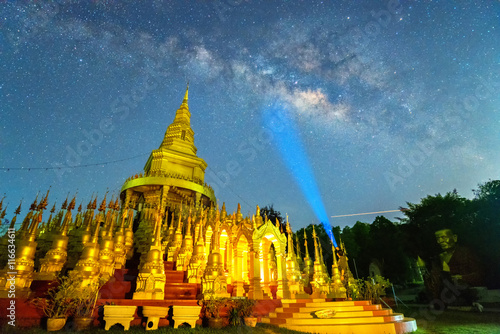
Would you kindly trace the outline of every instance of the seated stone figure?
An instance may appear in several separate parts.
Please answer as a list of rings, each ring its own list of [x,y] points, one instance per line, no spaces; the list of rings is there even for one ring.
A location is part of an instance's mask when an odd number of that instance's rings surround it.
[[[457,244],[458,238],[450,229],[444,229],[435,232],[436,238],[437,241],[443,251],[439,256],[443,272],[448,273],[451,277],[455,284],[465,284],[469,286],[478,286],[483,284],[483,276],[481,266],[478,259],[471,250]]]
[[[434,258],[431,270],[426,279],[426,283],[427,287],[431,292],[434,299],[433,302],[440,302],[446,306],[451,305],[465,305],[469,306],[473,305],[480,308],[480,305],[476,303],[477,298],[474,290],[469,288],[482,285],[484,277],[482,267],[478,259],[471,250],[458,244],[458,236],[450,229],[443,229],[435,232],[436,240],[442,250],[440,254]]]

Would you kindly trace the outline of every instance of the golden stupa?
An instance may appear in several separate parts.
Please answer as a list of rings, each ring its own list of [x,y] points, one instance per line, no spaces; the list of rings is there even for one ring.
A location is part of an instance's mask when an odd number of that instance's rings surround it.
[[[39,205],[35,202],[16,234],[16,256],[8,263],[20,272],[14,283],[18,292],[28,296],[32,280],[53,280],[59,273],[80,279],[82,288],[101,280],[112,280],[116,270],[126,269],[128,262],[137,267],[136,287],[132,299],[163,299],[166,281],[164,262],[170,262],[173,270],[185,273],[184,282],[199,285],[197,296],[209,293],[219,296],[245,297],[256,299],[289,298],[295,295],[305,296],[304,289],[312,278],[312,271],[301,271],[295,254],[290,225],[287,228],[289,238],[279,229],[279,222],[262,219],[258,205],[255,216],[243,217],[240,204],[233,214],[228,214],[224,202],[220,210],[213,190],[205,181],[206,162],[198,156],[190,123],[191,114],[189,109],[187,88],[183,100],[158,149],[152,151],[144,167],[143,173],[133,175],[125,181],[119,195],[120,202],[104,198],[97,209],[97,197],[90,199],[86,212],[81,212],[81,204],[74,219],[71,210],[75,208],[75,197],[68,206],[68,198],[63,204],[60,212],[54,215],[55,203],[48,221],[42,222],[42,213],[47,205],[48,193]],[[11,283],[5,258],[0,264],[5,269],[0,272],[0,296],[7,296]],[[321,292],[329,289],[328,277],[321,272]],[[325,264],[315,263],[316,268]],[[287,253],[287,247],[293,250]]]
[[[305,234],[305,258],[301,258],[301,246],[293,242],[291,226],[287,217],[285,234],[280,225],[286,222],[271,221],[260,216],[260,209],[257,205],[255,215],[244,217],[239,204],[234,212],[228,214],[224,202],[220,208],[212,188],[205,181],[206,162],[198,156],[190,121],[187,87],[183,100],[158,149],[152,151],[141,173],[129,177],[124,183],[116,200],[104,198],[97,209],[97,197],[92,196],[85,212],[81,212],[81,204],[74,218],[71,212],[75,207],[75,197],[68,205],[66,200],[57,214],[53,205],[50,216],[44,221],[43,211],[47,208],[49,191],[38,205],[36,199],[18,231],[13,228],[21,207],[16,210],[8,230],[0,240],[0,244],[7,249],[11,243],[15,252],[0,254],[0,302],[10,299],[14,290],[17,298],[25,298],[41,286],[40,282],[53,280],[57,275],[65,275],[74,281],[75,290],[106,283],[101,290],[101,298],[123,300],[128,304],[164,301],[168,305],[175,305],[175,300],[223,297],[249,298],[263,301],[280,298],[286,306],[298,301],[339,300],[347,299],[335,258],[332,267],[333,277],[329,277],[315,231],[313,230],[314,260],[310,257]],[[5,210],[0,215],[0,220],[5,217]]]

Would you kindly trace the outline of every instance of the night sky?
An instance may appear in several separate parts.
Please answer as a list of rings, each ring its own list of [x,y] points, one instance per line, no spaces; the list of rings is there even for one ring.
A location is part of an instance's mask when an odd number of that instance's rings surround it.
[[[294,163],[308,160],[328,216],[397,209],[408,202],[419,202],[422,197],[454,190],[470,198],[478,183],[499,178],[500,124],[500,1],[237,1],[80,1],[1,1],[0,32],[0,193],[9,204],[6,218],[10,220],[23,197],[23,218],[38,191],[45,193],[50,185],[49,209],[56,200],[58,210],[67,195],[77,194],[77,205],[86,206],[92,194],[117,196],[125,178],[142,171],[150,152],[158,147],[180,104],[189,80],[189,104],[198,155],[208,163],[205,180],[215,188],[218,199],[231,213],[240,201],[244,215],[254,213],[256,205],[272,205],[283,214],[287,213],[294,230],[319,221],[296,180],[307,176],[293,172],[282,153],[284,145],[301,141],[303,156]],[[333,225],[352,225],[358,220],[372,223],[374,215],[330,219]],[[285,116],[290,127],[275,127],[274,112]],[[387,218],[403,217],[397,213]]]

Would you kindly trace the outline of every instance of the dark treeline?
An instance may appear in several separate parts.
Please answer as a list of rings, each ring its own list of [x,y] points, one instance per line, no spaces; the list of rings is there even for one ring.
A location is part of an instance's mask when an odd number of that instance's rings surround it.
[[[333,233],[337,241],[342,241],[346,248],[350,266],[354,276],[365,277],[371,276],[369,269],[370,263],[376,263],[384,276],[394,283],[402,284],[419,279],[415,261],[419,257],[427,263],[441,251],[435,240],[435,231],[445,228],[451,228],[458,236],[458,243],[472,249],[479,258],[486,270],[485,279],[489,288],[500,288],[500,179],[479,184],[477,189],[473,190],[474,198],[468,199],[461,196],[454,190],[444,195],[440,194],[424,197],[419,204],[407,203],[408,210],[402,210],[405,217],[394,223],[382,216],[378,216],[371,224],[360,222],[351,227],[333,227]],[[314,225],[322,247],[325,263],[330,271],[332,262],[332,249],[330,240],[322,224]],[[309,255],[314,258],[314,246],[312,240],[312,224],[305,228],[308,238]],[[302,259],[304,256],[304,229],[297,231]]]

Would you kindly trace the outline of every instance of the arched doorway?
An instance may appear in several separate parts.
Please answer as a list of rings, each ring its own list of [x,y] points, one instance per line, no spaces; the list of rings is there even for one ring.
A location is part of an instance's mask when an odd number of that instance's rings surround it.
[[[290,298],[290,293],[287,282],[286,273],[286,237],[271,221],[267,220],[264,224],[254,231],[252,236],[253,250],[250,272],[251,274],[251,282],[249,292],[250,298],[257,299],[261,299],[267,297],[272,298],[271,287],[274,283],[276,286],[276,298]]]
[[[233,283],[232,281],[233,289],[233,296],[241,297],[245,296],[244,284],[245,285],[250,283],[249,276],[249,263],[250,259],[249,252],[249,245],[250,247],[249,237],[243,233],[240,233],[235,242],[232,271]]]

